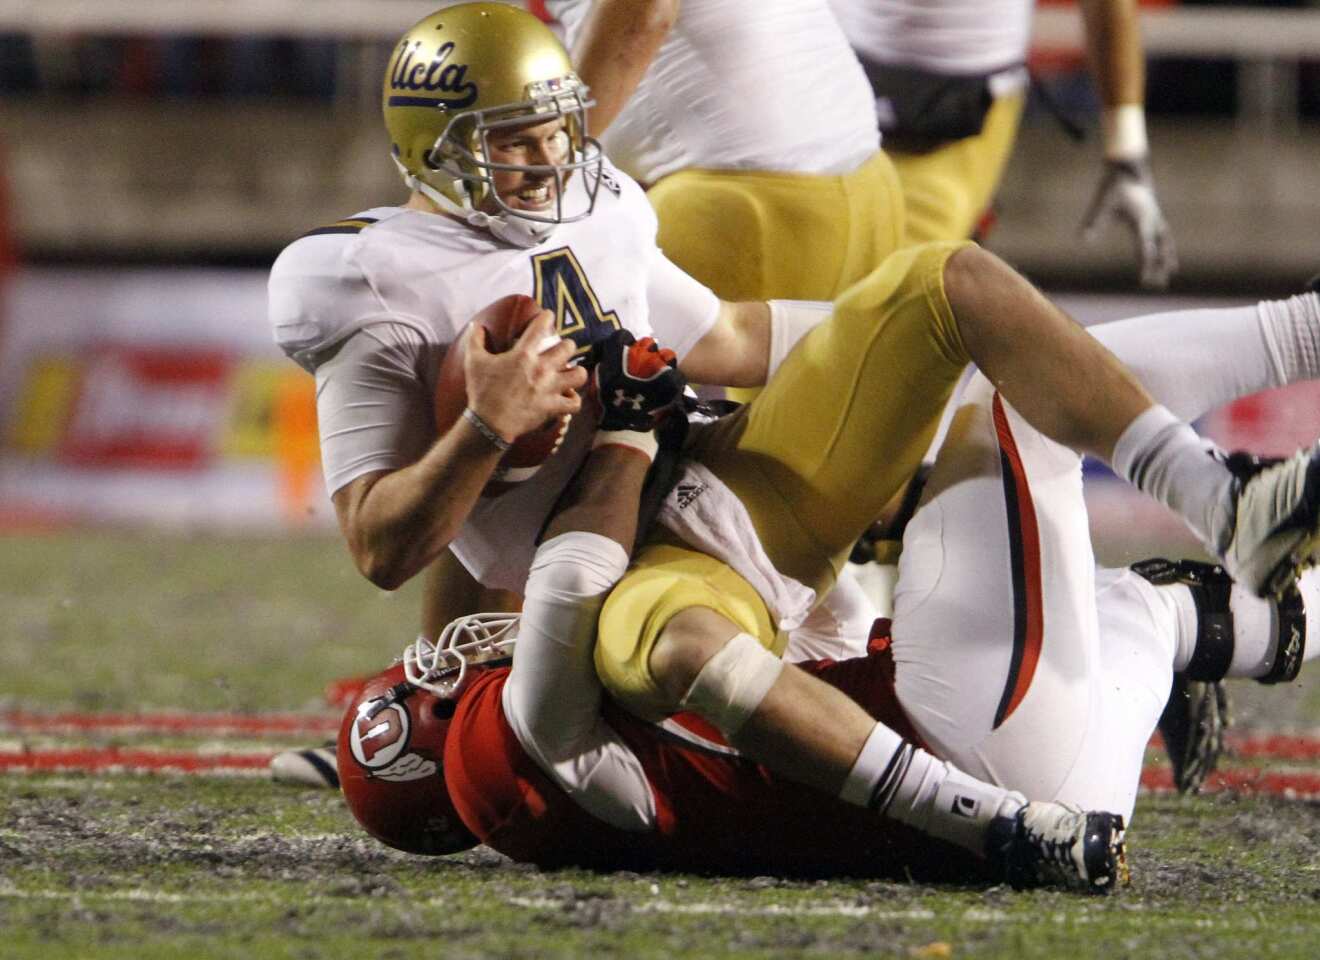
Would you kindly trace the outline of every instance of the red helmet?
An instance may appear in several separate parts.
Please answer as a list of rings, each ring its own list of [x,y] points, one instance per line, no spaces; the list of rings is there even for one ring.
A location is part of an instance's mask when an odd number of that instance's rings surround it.
[[[339,732],[336,755],[341,787],[351,812],[368,833],[388,845],[407,852],[438,855],[466,850],[480,842],[461,821],[449,797],[443,771],[445,741],[461,691],[470,675],[469,666],[489,667],[510,657],[517,618],[506,614],[467,617],[448,625],[435,646],[422,639],[405,650],[403,661],[369,680],[347,711]]]

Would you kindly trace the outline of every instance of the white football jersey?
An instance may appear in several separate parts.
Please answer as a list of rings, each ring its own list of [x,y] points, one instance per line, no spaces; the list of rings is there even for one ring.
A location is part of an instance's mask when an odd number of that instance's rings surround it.
[[[377,391],[369,401],[379,412],[345,424],[339,409],[330,409],[318,374],[318,413],[324,469],[330,493],[364,473],[409,465],[435,438],[430,412],[440,357],[476,313],[503,295],[526,294],[556,313],[561,333],[574,339],[582,350],[616,327],[625,327],[638,337],[652,335],[681,358],[709,331],[718,316],[719,302],[712,292],[668,263],[655,244],[656,218],[638,185],[609,167],[593,214],[584,220],[560,225],[543,243],[529,249],[511,246],[453,217],[399,207],[377,208],[312,232],[288,246],[274,264],[269,283],[269,311],[277,344],[308,371],[333,365],[335,346],[358,333],[382,343],[381,353],[346,376]],[[562,447],[534,477],[500,496],[480,500],[450,548],[484,585],[522,592],[536,537],[553,503],[589,449],[592,427],[588,416],[576,416]],[[381,377],[380,363],[393,364],[404,376]],[[395,422],[399,410],[408,411],[409,424]]]
[[[680,168],[741,169],[837,175],[853,170],[880,148],[872,90],[826,0],[684,0],[677,21],[627,104],[601,138],[607,152],[627,172],[648,184]],[[567,43],[572,51],[591,6],[591,0],[547,0],[547,10],[562,23]]]
[[[987,74],[1023,64],[1028,50],[1034,0],[828,0],[852,46],[864,62],[920,68],[937,74],[956,75]]]

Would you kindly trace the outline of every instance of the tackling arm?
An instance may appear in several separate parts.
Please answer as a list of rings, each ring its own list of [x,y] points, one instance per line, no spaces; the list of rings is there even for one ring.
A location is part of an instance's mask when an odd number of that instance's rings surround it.
[[[593,663],[597,623],[605,597],[627,568],[629,547],[636,537],[640,496],[656,446],[652,434],[619,427],[645,425],[605,405],[595,447],[561,500],[531,567],[513,667],[502,693],[505,716],[526,751],[579,806],[618,828],[637,830],[654,826],[654,794],[639,760],[600,715],[602,688]],[[619,348],[621,364],[602,359],[596,368],[594,390],[609,397],[618,389],[636,396],[640,416],[654,418],[679,400],[684,382],[674,366],[672,353],[654,348],[648,340],[636,344],[624,330],[605,349]]]
[[[504,712],[519,741],[543,770],[582,807],[608,823],[624,829],[646,829],[654,823],[654,800],[642,764],[600,715],[602,693],[593,658],[597,620],[606,595],[627,568],[628,554],[623,544],[632,542],[641,490],[649,461],[629,447],[610,445],[595,450],[578,476],[532,564],[512,670],[503,692]]]

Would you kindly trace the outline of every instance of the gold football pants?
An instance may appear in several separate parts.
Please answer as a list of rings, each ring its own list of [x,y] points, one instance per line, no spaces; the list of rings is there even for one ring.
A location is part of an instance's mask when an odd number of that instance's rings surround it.
[[[912,474],[928,448],[946,402],[969,360],[943,287],[944,263],[965,244],[945,243],[902,249],[837,299],[831,318],[810,332],[757,398],[730,416],[697,430],[687,452],[712,470],[746,506],[765,551],[778,570],[825,595],[858,537]],[[681,609],[696,606],[714,608],[777,653],[783,646],[763,602],[744,580],[718,560],[684,548],[664,533],[642,550],[602,610],[596,656],[598,673],[612,694],[641,717],[663,715],[667,705],[649,671],[650,650],[666,622]]]
[[[905,244],[969,238],[990,206],[1013,148],[1025,98],[1023,92],[997,97],[993,102],[979,134],[951,142],[927,152],[917,153],[891,152],[902,190],[906,210]]]
[[[759,171],[688,169],[663,177],[647,191],[659,221],[658,244],[667,257],[726,301],[788,299],[831,301],[867,274],[901,243],[903,232],[903,205],[899,182],[889,158],[879,151],[854,171],[840,176]]]

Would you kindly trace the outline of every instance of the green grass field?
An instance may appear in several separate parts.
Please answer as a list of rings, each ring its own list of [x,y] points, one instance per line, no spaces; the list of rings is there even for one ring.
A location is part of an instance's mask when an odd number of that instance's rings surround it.
[[[260,777],[59,773],[0,774],[0,959],[250,957],[667,957],[1315,957],[1320,937],[1320,818],[1313,802],[1277,796],[1142,797],[1129,838],[1133,885],[1108,899],[856,880],[815,881],[539,871],[510,864],[487,850],[439,860],[397,855],[359,832],[336,794],[279,787]],[[320,690],[329,678],[382,667],[413,636],[417,593],[384,594],[360,579],[334,538],[286,540],[73,533],[5,538],[0,553],[0,710],[325,712]],[[1249,684],[1233,688],[1247,723],[1312,725],[1318,716],[1307,687],[1264,692]],[[41,736],[0,726],[0,751],[51,745]],[[139,735],[98,733],[75,741],[84,745],[136,746]],[[271,751],[303,742],[286,737],[245,744]],[[172,744],[217,750],[208,737],[178,737]]]

